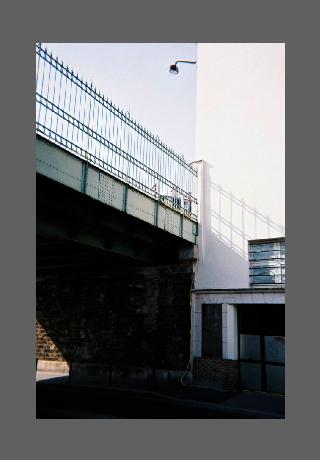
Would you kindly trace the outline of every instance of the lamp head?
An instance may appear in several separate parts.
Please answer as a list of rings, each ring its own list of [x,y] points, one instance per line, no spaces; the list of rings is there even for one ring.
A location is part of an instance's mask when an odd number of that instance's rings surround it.
[[[172,74],[177,75],[179,71],[177,65],[175,64],[171,65],[170,64],[169,72]]]

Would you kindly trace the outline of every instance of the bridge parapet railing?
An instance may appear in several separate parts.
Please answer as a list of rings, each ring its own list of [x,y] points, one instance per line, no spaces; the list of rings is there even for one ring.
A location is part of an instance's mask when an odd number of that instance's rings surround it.
[[[123,111],[97,90],[93,85],[88,83],[56,57],[47,51],[41,44],[36,44],[36,132],[42,136],[90,162],[108,173],[117,177],[144,193],[161,201],[196,221],[198,211],[197,194],[197,170],[187,163],[183,156],[179,155],[163,143],[159,138],[148,131],[132,118],[130,114]]]

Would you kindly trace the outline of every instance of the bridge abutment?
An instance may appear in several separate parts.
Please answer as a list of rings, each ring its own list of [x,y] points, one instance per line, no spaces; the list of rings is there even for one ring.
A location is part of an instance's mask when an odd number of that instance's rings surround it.
[[[65,362],[70,366],[71,381],[82,383],[102,383],[116,385],[154,386],[174,382],[184,374],[189,362],[190,348],[190,291],[192,284],[194,261],[186,259],[177,264],[108,270],[101,273],[67,273],[40,275],[37,281],[37,360]]]

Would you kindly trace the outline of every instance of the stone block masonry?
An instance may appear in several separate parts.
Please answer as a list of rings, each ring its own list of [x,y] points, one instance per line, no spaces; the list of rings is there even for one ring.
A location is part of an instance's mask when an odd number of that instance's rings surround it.
[[[190,292],[192,280],[192,262],[184,262],[176,265],[115,270],[101,276],[97,275],[69,274],[39,276],[37,283],[37,359],[41,360],[66,362],[72,367],[72,363],[118,366],[128,366],[134,368],[153,370],[162,369],[177,371],[184,371],[188,365],[190,346]]]

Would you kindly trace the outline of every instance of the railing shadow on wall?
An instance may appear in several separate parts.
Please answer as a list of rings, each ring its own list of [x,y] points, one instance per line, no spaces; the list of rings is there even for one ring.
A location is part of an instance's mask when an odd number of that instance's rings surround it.
[[[201,161],[202,176],[201,197],[200,195],[201,208],[199,229],[200,261],[196,281],[196,288],[238,288],[248,286],[249,282],[248,251],[248,240],[279,236],[284,234],[284,227],[278,224],[269,216],[265,215],[253,206],[248,204],[241,198],[234,195],[232,191],[226,190],[222,185],[213,181],[212,165],[205,161]]]
[[[217,203],[217,209],[210,209],[211,223],[211,230],[221,241],[231,248],[238,254],[246,259],[248,256],[248,249],[247,244],[248,240],[257,239],[263,237],[270,238],[275,234],[284,235],[284,226],[275,223],[268,215],[264,215],[255,208],[249,205],[242,199],[235,197],[232,192],[224,189],[221,185],[210,182],[212,201]],[[223,212],[229,214],[229,218],[223,216]],[[239,217],[234,222],[233,219],[235,215]],[[224,199],[224,211],[222,208],[222,202]],[[248,221],[251,224],[248,229]]]

